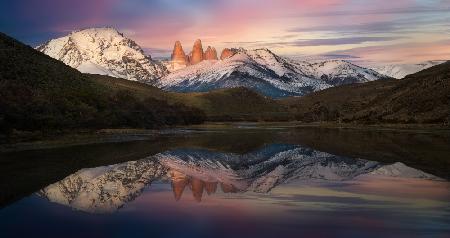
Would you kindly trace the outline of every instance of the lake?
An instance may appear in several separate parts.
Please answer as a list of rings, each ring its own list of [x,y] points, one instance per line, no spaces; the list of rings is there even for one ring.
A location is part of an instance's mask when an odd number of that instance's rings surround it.
[[[450,237],[450,134],[448,130],[339,129],[308,127],[258,126],[250,123],[231,126],[176,130],[156,135],[123,136],[93,144],[4,152],[0,154],[0,237],[274,237]]]

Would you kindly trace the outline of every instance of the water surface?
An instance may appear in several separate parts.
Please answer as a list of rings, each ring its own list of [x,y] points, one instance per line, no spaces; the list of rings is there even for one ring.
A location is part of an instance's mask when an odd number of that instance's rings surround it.
[[[146,140],[100,144],[51,149],[3,153],[0,159],[0,237],[42,236],[47,237],[300,237],[447,237],[450,233],[450,185],[449,181],[450,139],[448,132],[382,131],[305,128],[254,128],[247,124],[235,129],[200,130],[193,132],[159,136]]]

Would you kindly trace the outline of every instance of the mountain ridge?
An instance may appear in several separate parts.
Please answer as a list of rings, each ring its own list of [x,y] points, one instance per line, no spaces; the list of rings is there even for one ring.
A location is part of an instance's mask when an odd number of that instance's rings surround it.
[[[376,67],[372,67],[372,69],[380,73],[393,78],[400,79],[401,79],[411,74],[413,74],[429,68],[446,62],[447,61],[439,60],[430,60],[432,61],[427,61],[415,64],[395,64]]]
[[[305,122],[323,122],[381,124],[385,123],[400,124],[409,124],[413,123],[424,124],[437,124],[448,125],[450,121],[450,63],[448,60],[446,63],[440,64],[398,80],[380,80],[363,84],[359,84],[345,85],[328,89],[305,96],[301,98],[289,98],[281,102],[289,107],[292,112],[296,114],[296,119]]]
[[[175,42],[170,61],[160,63],[151,59],[151,56],[146,56],[138,45],[113,28],[89,28],[73,32],[66,36],[51,40],[35,48],[49,55],[84,73],[89,73],[106,75],[133,80],[154,85],[168,91],[183,92],[204,92],[216,89],[240,87],[246,87],[270,97],[277,98],[292,96],[302,96],[309,93],[344,84],[368,82],[385,77],[372,70],[363,68],[346,61],[327,61],[312,63],[305,61],[297,61],[276,55],[267,48],[248,50],[242,48],[236,49],[223,49],[219,59],[216,49],[209,45],[205,51],[200,38],[195,41],[192,50],[189,54],[185,53],[180,41]]]
[[[296,61],[276,55],[268,49],[264,48],[252,50],[248,50],[242,48],[234,50],[234,54],[221,60],[216,60],[202,61],[196,64],[179,69],[157,80],[156,86],[169,91],[184,92],[204,92],[222,88],[245,87],[252,89],[267,96],[275,98],[279,98],[291,96],[303,96],[309,93],[322,90],[331,87],[345,84],[367,82],[383,78],[384,76],[372,70],[363,68],[346,61],[326,61],[315,63],[309,63],[305,61]]]

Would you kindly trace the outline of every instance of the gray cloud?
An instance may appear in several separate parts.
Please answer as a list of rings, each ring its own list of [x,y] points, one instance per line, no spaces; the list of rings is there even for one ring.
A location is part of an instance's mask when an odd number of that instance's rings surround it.
[[[353,33],[354,32],[363,32],[380,33],[391,32],[397,30],[397,27],[391,22],[375,22],[373,23],[362,24],[346,25],[337,25],[329,24],[320,26],[308,27],[298,27],[290,29],[289,28],[289,32],[320,32],[324,31],[341,32]]]
[[[329,38],[307,39],[296,39],[285,41],[277,41],[273,42],[267,41],[258,41],[236,42],[222,42],[226,44],[231,44],[237,47],[250,47],[254,48],[256,47],[269,48],[276,47],[274,48],[293,47],[321,46],[343,45],[356,44],[360,44],[368,42],[377,42],[392,41],[403,38],[405,37],[371,37],[349,37]]]
[[[391,41],[396,40],[401,38],[399,37],[344,37],[342,38],[330,38],[316,39],[298,40],[291,42],[287,42],[288,45],[293,46],[305,47],[306,46],[321,46],[338,45],[359,44],[369,42],[374,42]]]
[[[358,59],[361,57],[352,55],[346,54],[322,54],[324,55],[320,55],[326,58],[333,59]]]
[[[153,56],[154,55],[169,55],[173,52],[172,51],[171,49],[157,48],[143,48],[143,49],[145,53]]]
[[[355,24],[349,24],[345,25],[339,24],[338,25],[330,24],[308,27],[297,27],[289,29],[288,32],[294,33],[315,32],[335,32],[341,34],[369,34],[390,33],[399,34],[423,32],[428,31],[433,32],[448,28],[448,22],[450,21],[450,17],[432,17],[426,18],[410,17],[394,20],[396,21],[384,21]]]
[[[228,44],[253,44],[266,43],[263,41],[226,41],[221,43]]]
[[[441,13],[450,13],[450,7],[432,7],[416,6],[411,7],[401,8],[388,9],[366,10],[358,10],[360,11],[353,10],[331,11],[319,13],[303,14],[302,16],[316,17],[333,16],[345,16],[368,15],[374,15],[397,14],[418,14]]]
[[[448,52],[437,53],[437,52],[420,51],[416,51],[412,50],[418,47],[428,45],[432,46],[441,45],[441,46],[450,45],[450,39],[442,40],[429,43],[415,43],[395,44],[380,46],[370,46],[358,47],[346,50],[341,50],[333,51],[326,54],[336,54],[353,55],[359,57],[364,60],[360,65],[376,65],[381,62],[376,62],[366,59],[368,54],[376,53],[385,51],[406,50],[411,49],[409,52],[408,57],[414,58],[419,57],[423,58],[427,58],[430,60],[435,60],[450,59]],[[386,64],[389,63],[393,64],[396,63],[403,63],[406,59],[387,59],[382,62]],[[360,60],[356,59],[351,61],[357,62]],[[419,63],[420,61],[415,62]]]

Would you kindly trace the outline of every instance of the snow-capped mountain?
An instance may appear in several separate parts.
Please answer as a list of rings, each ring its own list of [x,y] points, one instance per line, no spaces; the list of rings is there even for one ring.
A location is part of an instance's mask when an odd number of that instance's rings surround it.
[[[418,72],[443,63],[446,61],[427,61],[422,63],[416,64],[398,64],[390,65],[375,67],[373,69],[381,74],[394,78],[399,79],[403,78],[408,75],[413,74]]]
[[[152,60],[150,56],[145,55],[142,49],[133,41],[125,37],[124,35],[113,28],[91,28],[73,32],[66,36],[51,40],[44,44],[37,47],[36,49],[75,68],[84,73],[99,74],[143,82],[150,83],[163,76],[168,73],[167,69],[160,63]]]
[[[107,213],[115,211],[141,194],[144,188],[157,180],[171,182],[176,201],[180,199],[185,189],[190,188],[195,199],[200,202],[205,190],[209,196],[216,192],[219,184],[224,193],[250,192],[259,193],[267,193],[277,186],[293,180],[320,180],[339,181],[352,179],[359,176],[368,175],[440,180],[434,176],[399,163],[385,165],[378,162],[338,156],[295,145],[272,144],[252,152],[245,154],[224,153],[199,149],[179,149],[162,153],[137,161],[131,161],[120,164],[81,170],[56,183],[50,185],[38,192],[39,195],[53,202],[69,206],[75,209],[95,213]]]
[[[170,91],[185,92],[203,92],[221,88],[246,87],[253,89],[265,95],[276,98],[291,96],[301,96],[308,93],[344,84],[366,82],[376,80],[384,76],[372,70],[363,68],[346,61],[332,60],[318,62],[297,60],[279,56],[267,49],[246,50],[242,49],[224,49],[219,60],[214,48],[209,46],[204,53],[200,40],[197,40],[190,54],[185,54],[180,42],[175,43],[171,62],[160,62],[152,60],[150,56],[145,55],[141,47],[113,28],[91,28],[73,32],[66,36],[51,40],[36,49],[84,73],[100,74],[148,83]]]
[[[235,54],[222,60],[204,60],[197,64],[188,66],[184,68],[177,70],[166,76],[158,80],[156,86],[170,91],[187,92],[200,92],[209,91],[214,89],[238,87],[247,87],[255,90],[265,95],[277,98],[291,96],[301,96],[311,92],[322,90],[330,87],[352,83],[359,83],[371,81],[379,79],[384,76],[372,70],[360,67],[345,61],[333,60],[317,62],[310,62],[294,60],[289,58],[281,57],[266,49],[247,50],[242,49],[234,49]]]
[[[358,83],[362,83],[377,80],[385,76],[374,71],[369,69],[363,68],[352,63],[342,60],[325,60],[323,61],[297,61],[296,63],[306,72],[308,76],[318,79],[322,80],[333,86],[337,86],[347,84]]]
[[[209,181],[215,181],[226,184],[232,187],[237,191],[247,191],[261,193],[266,193],[279,185],[294,179],[311,180],[311,179],[334,180],[340,181],[353,178],[359,175],[369,173],[382,165],[376,162],[337,156],[307,148],[298,146],[274,144],[250,153],[242,155],[227,153],[221,153],[202,150],[179,150],[156,155],[161,163],[170,168],[182,172],[191,176],[199,177]]]
[[[128,202],[133,200],[141,193],[145,186],[150,184],[154,180],[164,175],[166,170],[159,163],[152,160],[140,160],[138,161],[133,161],[120,164],[80,170],[64,179],[45,188],[38,192],[39,195],[46,198],[50,201],[69,206],[75,209],[88,212],[99,213],[105,213],[112,212],[118,209]]]

